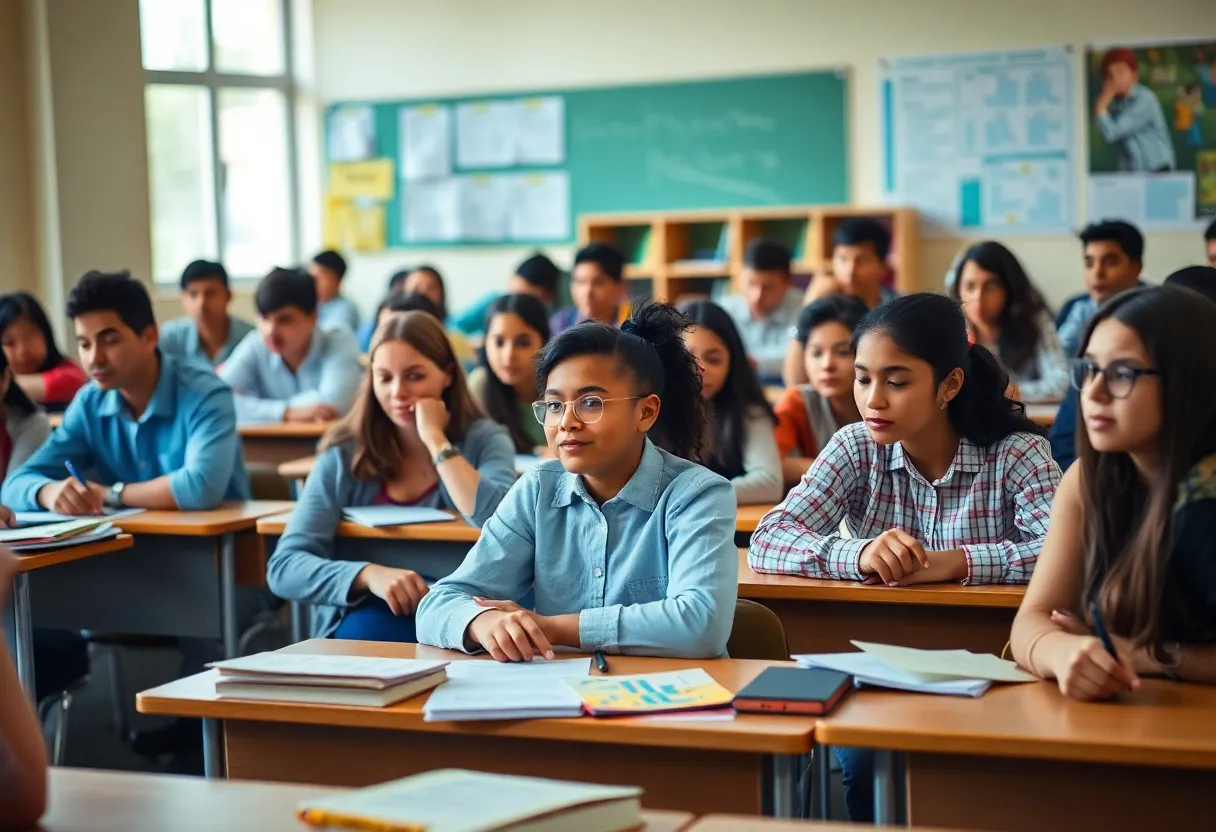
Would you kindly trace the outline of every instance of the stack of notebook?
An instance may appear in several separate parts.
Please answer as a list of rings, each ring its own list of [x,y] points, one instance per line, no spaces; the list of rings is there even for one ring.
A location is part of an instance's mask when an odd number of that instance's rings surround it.
[[[358,656],[305,654],[274,651],[214,663],[209,666],[217,669],[216,693],[220,698],[374,707],[385,707],[436,687],[445,681],[448,662]]]
[[[29,553],[83,544],[111,538],[120,533],[107,516],[85,517],[28,525],[22,516],[18,515],[19,526],[13,529],[0,528],[0,544],[6,544],[16,553]]]

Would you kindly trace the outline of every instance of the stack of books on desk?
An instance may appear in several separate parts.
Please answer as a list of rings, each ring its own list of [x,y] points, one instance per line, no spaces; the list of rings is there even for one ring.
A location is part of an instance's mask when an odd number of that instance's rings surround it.
[[[18,528],[10,529],[0,528],[0,544],[6,544],[16,553],[30,553],[94,542],[117,536],[120,532],[107,516],[73,518],[35,524],[28,523],[28,515],[23,516],[18,514]]]
[[[448,662],[361,656],[305,654],[273,651],[210,664],[217,670],[216,695],[222,698],[316,704],[385,707],[436,687],[445,681]]]

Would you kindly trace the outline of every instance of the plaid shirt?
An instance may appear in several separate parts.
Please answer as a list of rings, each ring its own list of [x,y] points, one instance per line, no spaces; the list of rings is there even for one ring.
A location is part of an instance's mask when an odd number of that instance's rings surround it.
[[[1016,433],[985,449],[963,438],[954,460],[942,479],[930,484],[906,456],[901,445],[883,446],[873,441],[863,422],[842,427],[829,441],[799,485],[760,522],[749,548],[749,562],[754,571],[824,578],[862,580],[858,565],[863,547],[880,534],[894,527],[918,538],[928,551],[964,550],[968,566],[967,584],[1028,583],[1047,530],[1051,503],[1061,476],[1046,439],[1032,434]],[[843,519],[855,536],[845,539],[837,531]]]

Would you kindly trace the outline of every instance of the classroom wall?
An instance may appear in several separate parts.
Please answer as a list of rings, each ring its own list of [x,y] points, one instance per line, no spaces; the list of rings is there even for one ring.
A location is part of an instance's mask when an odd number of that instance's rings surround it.
[[[448,0],[314,0],[316,87],[320,101],[405,98],[578,86],[591,86],[840,66],[850,68],[851,199],[857,204],[877,204],[880,198],[876,60],[882,56],[924,52],[1071,44],[1080,51],[1087,42],[1135,41],[1216,34],[1212,0],[867,0],[615,0],[608,2],[557,0]],[[374,308],[390,273],[400,265],[432,261],[446,273],[454,307],[498,285],[529,249],[506,246],[474,249],[436,248],[352,256],[348,290],[367,312]],[[1006,237],[1054,305],[1080,290],[1080,247],[1070,235]],[[1147,274],[1159,279],[1180,266],[1202,261],[1201,233],[1153,233],[1147,240]],[[921,273],[938,282],[965,239],[924,240]],[[570,248],[553,246],[549,251],[560,264],[569,265]],[[1077,128],[1079,151],[1084,117],[1079,107]],[[1077,100],[1084,99],[1078,61]],[[1083,183],[1078,170],[1078,193],[1083,201]]]
[[[25,40],[25,17],[23,4],[14,0],[4,0],[0,5],[0,291],[23,290],[34,292],[38,290],[38,281],[33,204],[33,182],[28,162],[32,138],[27,59],[28,55]]]

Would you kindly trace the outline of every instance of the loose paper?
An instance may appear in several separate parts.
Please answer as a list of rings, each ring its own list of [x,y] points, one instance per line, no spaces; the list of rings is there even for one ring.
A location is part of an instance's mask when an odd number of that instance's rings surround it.
[[[392,159],[376,159],[362,162],[336,163],[330,165],[329,194],[336,197],[385,201],[392,199],[395,185]]]
[[[454,521],[455,517],[451,514],[437,509],[419,506],[374,505],[376,506],[348,507],[342,511],[346,520],[361,525],[373,528],[411,524]]]
[[[850,674],[857,685],[868,685],[912,692],[934,694],[978,697],[991,687],[992,682],[985,679],[964,679],[906,672],[895,667],[873,655],[863,652],[796,655],[792,657],[802,668],[822,668]]]
[[[435,690],[424,706],[424,720],[429,721],[484,719],[509,719],[574,717],[582,714],[582,701],[564,681],[568,677],[586,677],[590,667],[590,658],[548,661],[540,660],[524,663],[502,663],[491,661],[456,661],[448,666],[448,681]]]
[[[522,174],[516,177],[510,221],[509,235],[512,240],[523,241],[562,241],[570,238],[570,199],[569,176],[564,172]]]
[[[356,203],[352,215],[353,229],[353,249],[360,252],[376,253],[385,250],[387,242],[387,222],[385,205],[380,203],[366,204]]]
[[[1036,677],[1017,668],[1014,662],[1003,660],[992,654],[978,654],[963,650],[928,650],[856,641],[851,641],[856,647],[898,669],[917,674],[1008,682],[1036,682]]]
[[[457,165],[462,168],[500,168],[512,166],[517,162],[516,137],[518,114],[518,104],[514,100],[469,102],[457,105],[457,132],[456,143]]]
[[[510,177],[495,175],[472,175],[460,177],[461,197],[460,237],[465,240],[484,241],[503,241],[507,239],[509,215],[513,183]]]
[[[564,100],[558,96],[522,99],[518,102],[516,128],[516,163],[522,165],[558,165],[565,161],[565,123]]]
[[[461,229],[461,182],[454,177],[434,180],[407,182],[404,189],[402,211],[403,237],[407,243],[432,242],[454,242],[460,239]]]
[[[360,161],[374,157],[376,150],[375,118],[373,108],[369,105],[356,105],[337,108],[330,113],[327,129],[329,161],[334,162]]]
[[[401,108],[398,115],[400,139],[400,169],[404,180],[432,179],[450,176],[451,170],[451,110],[447,105],[427,104]]]

